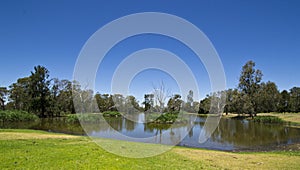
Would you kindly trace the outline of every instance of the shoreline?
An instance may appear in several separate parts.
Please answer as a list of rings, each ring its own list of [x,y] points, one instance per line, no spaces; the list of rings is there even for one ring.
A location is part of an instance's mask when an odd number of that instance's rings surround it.
[[[282,144],[278,145],[274,144],[270,145],[268,148],[261,146],[260,146],[253,148],[248,148],[228,149],[223,149],[204,147],[197,147],[185,144],[181,145],[178,144],[173,147],[192,149],[196,149],[212,151],[216,151],[232,153],[250,153],[254,152],[259,153],[269,152],[284,151],[300,151],[300,141],[290,144]],[[1,139],[1,133],[17,133],[30,132],[35,133],[35,132],[43,134],[48,134],[58,136],[62,136],[73,137],[94,138],[89,136],[85,134],[85,135],[70,134],[61,132],[52,131],[50,132],[45,130],[25,129],[1,129],[0,127],[0,141]],[[161,145],[165,146],[163,144],[155,143],[148,143],[138,142],[136,143],[147,144]],[[100,138],[96,137],[96,139],[103,140],[115,140],[117,139],[104,138]],[[125,140],[121,140],[119,141],[123,141]],[[131,142],[133,141],[129,141],[127,142]]]

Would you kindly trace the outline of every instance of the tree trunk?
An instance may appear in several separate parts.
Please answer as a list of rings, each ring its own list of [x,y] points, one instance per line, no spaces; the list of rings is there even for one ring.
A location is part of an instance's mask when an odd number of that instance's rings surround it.
[[[5,106],[4,101],[3,99],[0,99],[0,102],[2,110],[5,110]]]

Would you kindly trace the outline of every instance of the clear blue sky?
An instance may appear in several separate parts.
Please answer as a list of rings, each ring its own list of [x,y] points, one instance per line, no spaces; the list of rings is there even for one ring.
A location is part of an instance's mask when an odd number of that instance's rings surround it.
[[[300,86],[299,72],[300,56],[300,1],[278,1],[274,0],[266,1],[220,1],[138,1],[109,1],[105,2],[95,1],[67,1],[59,0],[31,1],[1,0],[0,5],[0,55],[1,59],[0,76],[0,86],[8,86],[21,77],[28,76],[35,65],[43,65],[49,69],[51,77],[57,77],[61,79],[71,79],[76,59],[83,45],[92,34],[104,25],[117,18],[130,14],[140,12],[162,12],[176,15],[189,21],[201,29],[208,37],[214,45],[223,63],[227,79],[227,88],[234,88],[237,84],[242,65],[249,60],[255,61],[258,68],[262,70],[264,75],[263,81],[275,81],[280,90],[289,89],[295,86]],[[119,44],[108,55],[103,64],[110,63],[101,68],[108,72],[97,75],[97,83],[102,87],[101,83],[105,84],[109,79],[113,69],[123,57],[137,50],[145,48],[160,48],[169,50],[184,57],[193,69],[197,67],[204,73],[206,72],[201,64],[195,65],[192,55],[180,44],[165,37],[159,37],[147,35],[131,38]],[[133,91],[136,86],[142,86],[146,76],[158,73],[152,70],[143,73],[134,80],[132,85]],[[209,85],[207,75],[198,75],[205,90]],[[105,92],[105,87],[98,90]],[[167,76],[161,73],[162,77]]]

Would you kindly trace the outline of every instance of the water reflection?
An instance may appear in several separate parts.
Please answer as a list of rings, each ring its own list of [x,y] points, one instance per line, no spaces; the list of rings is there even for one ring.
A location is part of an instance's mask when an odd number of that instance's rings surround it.
[[[106,118],[106,122],[111,126],[107,126],[103,121],[97,124],[85,124],[85,133],[79,124],[70,124],[66,122],[65,118],[43,119],[39,122],[32,124],[21,124],[23,123],[7,124],[4,123],[0,124],[1,128],[26,128],[43,130],[57,132],[82,135],[86,133],[95,137],[116,138],[118,132],[129,137],[133,137],[139,139],[138,141],[143,142],[167,144],[176,144],[184,146],[223,150],[248,149],[266,149],[278,145],[300,142],[300,129],[289,127],[282,125],[261,124],[246,120],[239,120],[222,118],[215,132],[214,132],[209,140],[202,144],[198,143],[199,135],[204,125],[206,118],[193,115],[188,115],[186,124],[168,125],[162,125],[147,123],[142,123],[145,119],[144,114],[134,114],[129,120],[121,117],[115,118]],[[154,137],[150,140],[146,138]]]

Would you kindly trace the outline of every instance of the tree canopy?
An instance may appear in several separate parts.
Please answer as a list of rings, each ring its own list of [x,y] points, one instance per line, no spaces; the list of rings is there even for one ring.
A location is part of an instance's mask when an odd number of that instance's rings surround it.
[[[134,96],[123,96],[120,94],[102,94],[98,93],[94,94],[92,90],[86,89],[82,89],[80,85],[77,81],[61,80],[54,78],[50,79],[50,73],[48,69],[42,66],[36,66],[28,77],[19,78],[16,82],[7,87],[0,87],[0,109],[16,109],[34,113],[40,117],[48,117],[59,116],[66,113],[75,113],[74,101],[79,104],[77,112],[93,112],[118,111],[130,113],[139,111],[148,112],[175,112],[182,110],[189,112],[208,113],[216,113],[220,114],[220,110],[219,106],[212,106],[212,103],[220,103],[223,101],[220,97],[225,95],[218,95],[226,92],[226,104],[224,110],[227,113],[248,114],[254,117],[257,113],[266,112],[300,112],[300,87],[294,87],[288,90],[279,91],[277,85],[273,82],[268,81],[263,83],[262,78],[263,75],[261,70],[255,68],[255,62],[249,60],[242,68],[237,88],[227,90],[223,92],[215,92],[206,96],[202,101],[194,101],[193,91],[191,89],[186,97],[186,101],[183,100],[181,95],[177,94],[170,94],[170,92],[163,82],[157,87],[154,87],[154,93],[144,94],[144,101],[140,104]],[[97,106],[89,105],[93,100],[96,101]]]

